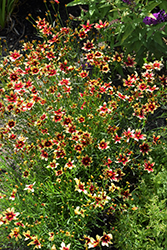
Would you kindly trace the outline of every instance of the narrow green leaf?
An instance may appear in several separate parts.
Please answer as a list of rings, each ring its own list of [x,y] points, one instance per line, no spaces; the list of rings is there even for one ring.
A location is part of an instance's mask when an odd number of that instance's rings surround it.
[[[127,24],[129,25],[125,28],[125,30],[124,34],[121,40],[121,46],[125,40],[129,37],[134,30],[131,24]]]
[[[111,12],[113,12],[118,11],[116,12],[120,11],[119,12],[124,10],[128,10],[127,9],[126,7],[123,7],[119,8],[115,8],[111,10],[109,11]]]
[[[1,11],[2,22],[1,25],[3,29],[5,25],[5,21],[6,11],[5,13],[6,0],[3,0],[2,5],[2,13]]]
[[[153,33],[154,32],[151,28],[147,33],[147,35],[146,42],[148,40]]]
[[[132,49],[137,53],[140,49],[142,45],[143,44],[139,41],[135,41],[137,42],[134,42],[131,46]]]
[[[89,2],[91,1],[83,0],[75,0],[67,4],[67,7],[70,7],[78,5],[83,5],[91,3]]]
[[[95,2],[94,4],[90,4],[89,9],[89,13],[91,17],[94,13],[96,9],[95,6]]]
[[[111,7],[111,4],[109,3],[107,3],[99,7],[100,8]]]
[[[145,10],[149,12],[149,13],[157,6],[162,2],[158,2],[152,1],[146,6]]]
[[[89,12],[90,15],[92,16],[95,11],[95,9],[90,9]]]
[[[159,33],[155,33],[154,37],[154,41],[158,43],[159,45],[163,46],[164,44],[162,38]]]
[[[14,1],[9,2],[7,5],[7,14],[11,13],[14,7],[16,1],[12,0]]]

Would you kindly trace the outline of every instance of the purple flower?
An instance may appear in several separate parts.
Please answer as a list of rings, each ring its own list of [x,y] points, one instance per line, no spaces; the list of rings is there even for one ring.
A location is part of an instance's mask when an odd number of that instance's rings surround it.
[[[124,2],[128,4],[128,5],[133,3],[129,0],[121,0]]]
[[[153,13],[153,15],[156,19],[146,16],[143,20],[144,23],[148,25],[152,25],[151,24],[155,25],[159,23],[166,22],[167,20],[167,13],[166,15],[164,10],[161,10],[157,13]]]

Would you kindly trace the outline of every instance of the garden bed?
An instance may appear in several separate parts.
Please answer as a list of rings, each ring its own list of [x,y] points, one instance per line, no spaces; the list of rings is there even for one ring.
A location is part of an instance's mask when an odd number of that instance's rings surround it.
[[[166,113],[166,75],[165,60],[158,61],[153,58],[152,62],[145,60],[144,66],[137,65],[134,55],[127,55],[120,46],[111,50],[110,44],[105,36],[108,24],[103,22],[91,24],[88,20],[75,29],[76,22],[70,19],[72,26],[61,27],[60,18],[56,17],[52,27],[46,20],[39,18],[34,22],[39,33],[34,33],[38,41],[22,42],[22,49],[9,52],[1,62],[1,93],[0,110],[3,123],[0,130],[1,148],[1,190],[2,212],[0,216],[1,228],[3,232],[3,237],[2,247],[13,245],[11,249],[29,249],[40,248],[53,250],[58,249],[120,249],[147,249],[148,244],[155,248],[165,246],[166,219],[166,183],[164,179],[166,175]],[[13,49],[17,47],[21,36],[15,41]],[[161,225],[161,235],[157,226]]]

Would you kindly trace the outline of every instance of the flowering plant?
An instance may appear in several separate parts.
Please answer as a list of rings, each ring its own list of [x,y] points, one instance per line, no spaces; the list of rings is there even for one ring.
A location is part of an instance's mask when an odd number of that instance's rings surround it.
[[[166,128],[157,128],[155,121],[151,131],[148,124],[155,112],[164,107],[166,99],[166,76],[160,73],[163,68],[163,61],[145,62],[139,73],[135,70],[135,58],[130,55],[126,56],[111,49],[105,40],[101,44],[91,37],[93,27],[98,30],[105,25],[101,20],[93,25],[88,21],[79,28],[74,30],[70,27],[52,26],[44,19],[38,18],[36,25],[44,41],[25,42],[21,51],[11,51],[2,61],[0,65],[1,79],[0,100],[0,114],[3,122],[0,132],[0,145],[6,167],[3,166],[1,177],[2,184],[0,197],[1,201],[0,230],[4,239],[16,246],[20,245],[27,246],[31,249],[49,249],[74,250],[101,247],[109,247],[114,242],[112,219],[114,214],[121,213],[129,209],[129,203],[135,183],[143,176],[149,179],[154,173],[158,173],[165,160],[156,152],[164,153],[166,144]],[[120,75],[119,84],[111,77],[117,73],[118,65],[122,66],[128,73],[125,78]],[[108,216],[107,223],[101,217]]]
[[[0,3],[0,28],[2,29],[4,28],[6,23],[9,21],[10,15],[11,15],[14,8],[18,1],[19,0],[2,0]]]
[[[104,30],[104,32],[101,32],[105,39],[109,43],[111,48],[115,48],[120,47],[127,54],[131,53],[135,53],[137,62],[141,67],[143,63],[143,59],[148,55],[150,60],[154,55],[156,59],[167,56],[167,51],[166,47],[167,47],[162,38],[166,38],[167,29],[166,22],[166,16],[165,11],[167,11],[167,3],[164,1],[130,1],[124,0],[110,1],[104,0],[106,1],[100,1],[97,5],[97,1],[93,1],[93,9],[91,17],[89,12],[84,12],[84,15],[82,15],[82,20],[90,19],[92,23],[97,21],[97,17],[98,19],[100,14],[101,20],[105,19],[108,24]],[[160,8],[161,10],[159,13],[152,14],[155,8]],[[102,8],[107,8],[107,12],[103,15],[101,15]],[[69,5],[71,6],[78,3],[78,1],[74,1]],[[156,26],[145,25],[152,23],[156,24]],[[90,6],[92,1],[87,5],[89,5],[89,9],[92,9]],[[83,1],[79,1],[80,4]],[[99,12],[99,15],[96,13]]]
[[[162,167],[162,171],[155,175],[153,175],[151,179],[143,178],[141,183],[138,187],[134,195],[132,193],[133,201],[130,202],[131,212],[124,212],[119,218],[117,225],[118,234],[114,234],[115,237],[119,237],[117,247],[127,250],[132,248],[136,250],[141,249],[149,249],[147,248],[156,249],[162,249],[166,247],[167,242],[165,234],[167,230],[166,219],[167,219],[166,202],[166,169]],[[141,205],[137,207],[133,205],[134,201],[136,202]],[[126,236],[128,231],[128,237]]]

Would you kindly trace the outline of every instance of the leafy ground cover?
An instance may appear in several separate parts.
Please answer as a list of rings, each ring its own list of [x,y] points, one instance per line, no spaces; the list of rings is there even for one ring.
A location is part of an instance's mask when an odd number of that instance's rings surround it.
[[[141,68],[136,64],[135,55],[126,54],[122,48],[111,48],[110,44],[105,40],[105,30],[109,22],[81,23],[77,29],[72,29],[70,25],[71,19],[67,20],[67,25],[62,27],[58,15],[51,25],[46,18],[33,20],[43,41],[23,42],[22,50],[10,52],[2,61],[0,66],[1,78],[1,92],[0,111],[2,122],[0,133],[1,145],[1,180],[0,184],[1,212],[0,217],[1,247],[12,245],[12,250],[22,246],[26,249],[59,249],[63,250],[74,249],[123,249],[163,249],[166,245],[166,163],[167,157],[166,150],[167,146],[166,119],[166,88],[167,78],[163,59],[147,61],[147,57]]]

